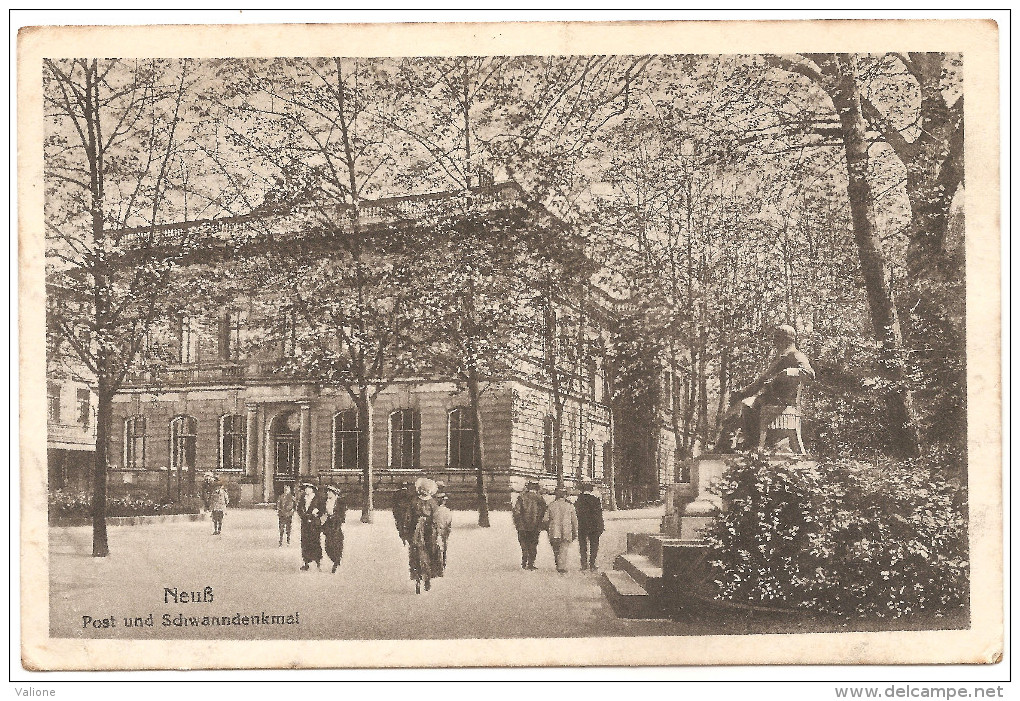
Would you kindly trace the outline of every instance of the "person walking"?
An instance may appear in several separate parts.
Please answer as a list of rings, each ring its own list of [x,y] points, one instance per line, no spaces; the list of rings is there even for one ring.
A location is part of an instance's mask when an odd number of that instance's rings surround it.
[[[223,483],[217,482],[210,497],[210,506],[214,528],[213,535],[219,535],[222,531],[222,525],[225,511],[229,503],[229,497]]]
[[[295,512],[296,502],[293,492],[293,488],[289,485],[285,485],[283,491],[278,498],[276,503],[276,507],[279,523],[279,543],[278,547],[282,547],[285,535],[288,546],[291,540],[291,533],[293,517]]]
[[[546,502],[539,492],[540,488],[538,481],[529,481],[515,503],[512,510],[513,523],[517,531],[522,553],[521,567],[526,570],[536,570],[535,562],[537,555],[537,547],[547,508]]]
[[[417,594],[421,593],[422,583],[426,592],[431,589],[431,579],[443,576],[443,566],[436,525],[435,512],[439,506],[433,497],[436,493],[436,482],[424,477],[415,482],[416,497],[407,510],[406,531],[408,535],[408,551],[410,578],[415,581]]]
[[[301,570],[308,571],[310,562],[316,562],[317,568],[321,568],[322,549],[321,542],[321,513],[315,485],[305,482],[302,486],[303,493],[297,504],[296,511],[300,520],[300,534],[301,552],[303,564]]]
[[[434,513],[435,520],[441,547],[442,559],[444,570],[447,564],[447,551],[448,541],[452,528],[452,511],[447,507],[448,495],[444,492],[439,492],[435,498],[438,505]]]
[[[564,576],[567,572],[567,551],[570,544],[577,538],[578,530],[578,520],[574,506],[566,499],[567,491],[564,487],[558,487],[555,492],[555,500],[549,505],[545,515],[544,521],[553,551],[557,571]]]
[[[578,528],[578,537],[582,571],[588,570],[597,571],[596,562],[598,553],[600,536],[605,530],[601,498],[592,493],[594,485],[585,481],[580,488],[582,493],[577,497],[574,507],[576,512]]]
[[[392,509],[394,519],[397,531],[402,543],[406,546],[408,543],[409,537],[407,533],[408,512],[416,496],[409,481],[404,481],[400,489],[396,492]]]
[[[324,520],[322,526],[324,537],[325,553],[333,563],[331,573],[335,574],[343,556],[344,538],[342,527],[345,521],[346,506],[339,489],[330,484],[326,488],[326,497],[324,509]]]

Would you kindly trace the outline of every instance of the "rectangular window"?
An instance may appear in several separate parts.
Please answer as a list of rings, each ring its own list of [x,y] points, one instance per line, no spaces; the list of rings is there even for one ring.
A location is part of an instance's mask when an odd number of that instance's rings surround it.
[[[241,358],[241,337],[246,315],[243,311],[232,310],[224,313],[220,319],[220,325],[219,344],[220,356],[223,360],[236,361]]]
[[[87,429],[90,425],[91,413],[91,392],[86,388],[84,389],[80,388],[77,391],[77,406],[78,412],[77,421],[82,427]]]
[[[360,432],[357,409],[349,409],[335,414],[333,421],[333,444],[334,450],[333,465],[334,469],[357,469],[358,465]]]
[[[47,383],[47,416],[49,423],[55,424],[59,424],[61,420],[61,401],[60,397],[61,391],[61,386],[57,383]]]
[[[220,469],[243,471],[245,462],[246,417],[241,414],[223,416],[221,420],[221,432]]]
[[[279,328],[279,351],[282,357],[293,357],[296,353],[296,312],[293,307],[288,306],[281,310],[281,314]]]
[[[178,359],[181,364],[191,364],[198,362],[198,351],[199,341],[198,326],[195,319],[187,314],[178,318]]]
[[[146,418],[141,416],[134,416],[127,419],[125,423],[125,441],[124,464],[125,469],[144,469],[146,450]]]
[[[473,463],[476,435],[471,414],[469,408],[456,408],[448,414],[448,464],[451,469],[472,469]]]
[[[418,469],[420,462],[420,413],[413,409],[401,409],[391,413],[389,425],[390,433],[390,444],[389,467],[393,469]]]
[[[594,480],[596,475],[596,457],[595,452],[596,448],[594,439],[587,442],[587,474],[588,478]]]

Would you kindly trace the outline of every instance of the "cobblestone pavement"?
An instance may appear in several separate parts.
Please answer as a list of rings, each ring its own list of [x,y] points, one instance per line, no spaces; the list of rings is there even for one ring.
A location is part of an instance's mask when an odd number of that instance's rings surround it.
[[[576,543],[572,549],[571,572],[563,577],[554,572],[551,548],[543,537],[536,572],[521,571],[519,546],[508,512],[493,512],[491,529],[479,528],[474,512],[455,512],[446,577],[435,581],[432,591],[418,596],[408,575],[406,551],[398,539],[390,511],[376,511],[374,524],[360,524],[358,511],[352,510],[345,528],[345,557],[337,573],[331,576],[325,557],[322,571],[301,571],[296,520],[291,546],[278,547],[275,512],[261,509],[227,511],[222,536],[212,536],[210,521],[110,528],[111,557],[91,558],[91,532],[88,527],[50,528],[50,630],[54,637],[281,639],[393,639],[554,637],[650,635],[691,632],[676,622],[618,620],[604,598],[595,574],[580,572]],[[609,517],[598,564],[607,569],[617,554],[624,551],[627,531],[657,531],[661,510],[647,509]],[[177,626],[171,621],[204,616],[232,617],[236,614],[259,617],[258,625]],[[198,592],[212,586],[213,601],[183,604],[165,601],[164,587]],[[263,611],[267,616],[296,614],[300,623],[280,626],[260,617]],[[153,626],[125,626],[125,617],[146,617],[152,613]],[[112,628],[85,626],[85,615],[96,621],[113,619]]]

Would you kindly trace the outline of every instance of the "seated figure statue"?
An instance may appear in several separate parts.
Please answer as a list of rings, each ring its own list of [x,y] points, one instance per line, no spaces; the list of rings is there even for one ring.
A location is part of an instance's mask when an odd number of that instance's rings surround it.
[[[796,335],[795,329],[787,324],[774,329],[773,338],[776,354],[764,373],[748,386],[732,393],[730,407],[715,448],[715,452],[731,452],[735,450],[764,449],[769,427],[775,420],[792,411],[792,418],[797,422],[793,429],[798,445],[794,448],[799,452],[804,452],[799,433],[799,397],[801,384],[806,380],[814,379],[815,373],[807,358],[795,345]]]

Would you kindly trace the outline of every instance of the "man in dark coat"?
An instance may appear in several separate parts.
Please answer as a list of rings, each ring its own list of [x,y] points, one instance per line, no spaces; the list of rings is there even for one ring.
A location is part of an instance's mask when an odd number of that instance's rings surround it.
[[[526,484],[525,491],[521,493],[514,505],[512,512],[514,525],[517,531],[522,553],[521,569],[530,570],[536,570],[535,562],[537,555],[537,548],[547,507],[545,500],[539,492],[540,487],[538,481],[531,481]]]
[[[583,483],[580,487],[581,491],[575,502],[575,507],[578,523],[578,536],[582,571],[589,569],[593,571],[597,571],[596,562],[600,537],[605,530],[601,498],[592,493],[594,486],[590,483]]]
[[[300,535],[301,551],[303,564],[300,570],[309,570],[309,563],[314,561],[321,570],[322,547],[321,540],[321,520],[322,514],[316,486],[310,483],[302,484],[303,493],[298,501],[296,510],[300,520]]]

